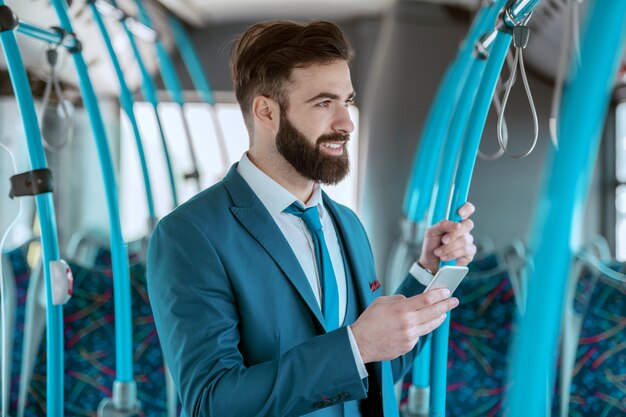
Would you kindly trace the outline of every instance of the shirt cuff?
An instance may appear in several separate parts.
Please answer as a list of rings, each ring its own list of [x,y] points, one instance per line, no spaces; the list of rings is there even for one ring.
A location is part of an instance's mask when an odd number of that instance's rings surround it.
[[[355,360],[359,375],[361,379],[368,377],[368,373],[359,351],[358,346],[352,332],[350,326],[347,326],[347,330],[353,355]]]
[[[434,276],[425,270],[416,262],[414,262],[409,272],[419,283],[425,286],[428,286],[432,280]]]

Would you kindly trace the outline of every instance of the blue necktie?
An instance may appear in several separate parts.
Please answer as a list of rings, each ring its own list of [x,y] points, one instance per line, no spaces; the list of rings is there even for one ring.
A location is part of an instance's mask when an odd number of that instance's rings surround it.
[[[399,417],[399,413],[398,406],[395,394],[393,377],[391,365],[391,361],[384,361],[381,363],[382,375],[382,381],[383,411],[384,417]]]
[[[315,249],[315,253],[318,273],[322,290],[322,312],[326,322],[326,330],[331,331],[339,328],[339,304],[338,289],[336,279],[322,229],[319,213],[316,206],[305,209],[295,202],[283,211],[285,212],[300,217],[304,222],[311,233]]]
[[[317,206],[304,209],[297,203],[295,202],[283,211],[290,214],[300,217],[312,234],[316,255],[316,259],[322,290],[322,312],[325,318],[327,331],[331,331],[339,327],[339,313],[338,309],[339,305],[337,284],[329,253],[325,241],[324,236]],[[389,361],[384,361],[381,363],[382,371],[382,376],[383,412],[385,417],[398,417],[399,413],[395,393],[391,365]]]

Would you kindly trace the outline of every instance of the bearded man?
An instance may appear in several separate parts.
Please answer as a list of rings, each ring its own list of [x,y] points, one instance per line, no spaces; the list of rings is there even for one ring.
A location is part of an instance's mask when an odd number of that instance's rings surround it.
[[[421,345],[418,341],[438,327],[457,302],[446,289],[421,293],[441,261],[456,258],[461,266],[470,263],[476,250],[471,236],[473,207],[470,203],[461,208],[462,223],[443,221],[428,230],[420,257],[399,288],[397,295],[382,297],[367,236],[355,213],[331,200],[322,190],[320,184],[334,184],[345,178],[350,166],[346,145],[354,128],[348,110],[355,96],[348,67],[354,52],[338,27],[330,22],[297,23],[276,20],[251,26],[234,45],[230,60],[235,92],[249,133],[250,147],[221,182],[204,191],[161,220],[151,238],[148,257],[148,287],[158,334],[186,416],[392,416],[398,413],[392,385],[408,370]]]

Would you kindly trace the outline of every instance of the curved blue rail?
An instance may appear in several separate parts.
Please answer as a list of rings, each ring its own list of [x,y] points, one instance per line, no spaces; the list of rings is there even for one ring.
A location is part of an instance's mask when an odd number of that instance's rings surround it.
[[[216,104],[210,83],[201,64],[200,60],[193,46],[193,43],[190,38],[179,19],[171,13],[168,17],[168,21],[172,31],[176,45],[180,54],[191,77],[193,83],[196,89],[200,94],[204,102],[211,105]]]
[[[166,140],[161,118],[158,111],[158,107],[159,103],[156,85],[153,78],[145,65],[134,36],[123,19],[120,23],[127,36],[132,51],[142,76],[142,85],[141,87],[145,100],[149,102],[153,108],[155,115],[158,129],[166,163],[169,181],[173,207],[178,207],[178,196],[174,173],[169,150]],[[108,0],[116,7],[118,7],[116,0]]]
[[[63,307],[52,304],[52,293],[50,275],[50,262],[59,260],[59,251],[55,213],[52,193],[36,195],[35,198],[41,232],[41,238],[43,257],[43,265],[46,287],[47,364],[47,390],[46,403],[47,415],[53,417],[62,417],[64,412],[64,372]],[[47,168],[47,163],[44,151],[36,112],[28,78],[14,33],[10,31],[0,33],[0,38],[13,88],[15,92],[24,127],[27,142],[31,168],[32,170]],[[0,0],[0,6],[4,6],[4,1]]]
[[[86,64],[80,51],[76,51],[72,56],[79,78],[79,84],[85,106],[87,110],[95,139],[104,181],[109,219],[114,285],[116,345],[116,381],[127,383],[133,383],[132,338],[132,324],[129,269],[127,247],[123,240],[119,210],[117,188],[112,161],[104,126],[96,96],[88,73]],[[61,27],[68,33],[74,33],[67,11],[67,3],[63,0],[52,0],[52,4],[59,19]]]
[[[438,177],[439,185],[436,198],[432,222],[436,223],[446,218],[449,198],[450,186],[453,182],[453,177],[463,135],[480,81],[487,62],[483,59],[477,59],[473,63],[455,111],[450,127],[444,150],[442,163]],[[450,313],[448,313],[447,320],[433,332],[432,342],[430,403],[431,411],[430,416],[445,416],[445,404],[447,381],[447,357]]]
[[[228,169],[229,159],[223,132],[220,124],[215,112],[215,100],[212,89],[205,71],[202,67],[200,60],[193,46],[193,43],[179,19],[174,14],[169,14],[167,18],[173,33],[175,42],[196,89],[200,94],[204,102],[211,106],[212,110],[211,114],[215,128],[218,142],[219,149],[224,169]]]
[[[512,39],[511,34],[504,32],[498,32],[488,59],[471,111],[462,143],[457,170],[454,181],[454,190],[449,219],[455,221],[461,220],[457,213],[458,209],[466,202],[481,135],[483,131],[491,101],[501,69],[505,61],[507,52]],[[433,378],[431,393],[431,415],[445,415],[445,393],[447,370],[447,359],[449,336],[450,316],[449,312],[447,319],[433,334],[432,372]],[[445,203],[442,202],[444,197],[439,200],[439,214],[446,216],[448,193],[445,192]],[[455,264],[454,260],[442,264]],[[452,171],[455,167],[449,167]],[[460,145],[457,141],[456,146]]]
[[[507,403],[511,417],[532,416],[543,416],[551,400],[550,395],[554,382],[554,368],[566,287],[569,277],[572,254],[579,250],[582,243],[579,238],[589,185],[598,151],[603,124],[610,98],[611,91],[626,39],[626,2],[596,1],[589,3],[588,22],[580,47],[580,67],[574,67],[570,83],[564,93],[559,124],[560,137],[559,150],[550,154],[545,172],[549,173],[540,199],[534,224],[531,246],[533,254],[534,269],[529,280],[526,311],[519,324],[519,334],[513,346],[513,360],[509,375],[512,387]]]
[[[469,71],[473,58],[474,45],[481,35],[493,29],[498,12],[505,6],[506,0],[499,0],[493,4],[482,7],[477,14],[457,56],[446,72],[431,107],[424,126],[405,195],[403,207],[404,213],[407,218],[415,223],[426,220],[428,208],[431,204],[432,192],[435,182],[437,168],[445,141],[447,130],[453,113]]]
[[[184,106],[185,102],[182,88],[173,63],[165,47],[158,36],[155,42],[156,51],[161,74],[165,85],[172,99],[179,107],[184,129],[184,133],[187,143],[189,153],[193,168],[192,172],[185,175],[186,179],[194,179],[199,191],[201,188],[200,175],[196,153],[187,120],[184,111]],[[156,31],[152,20],[142,0],[135,0],[139,13],[139,18],[142,23],[148,27]]]
[[[173,101],[180,106],[184,106],[185,102],[180,81],[176,73],[175,67],[165,47],[158,37],[156,38],[155,46],[163,81]],[[148,27],[156,31],[154,24],[142,0],[135,0],[139,14],[139,20]]]
[[[458,219],[455,213],[448,214],[448,204],[451,190],[448,185],[453,185],[453,177],[457,163],[466,158],[476,159],[477,151],[473,154],[461,155],[455,151],[460,147],[462,138],[466,129],[470,112],[476,106],[475,101],[479,78],[475,81],[468,76],[469,87],[464,87],[464,92],[455,111],[455,118],[459,114],[457,121],[453,120],[444,154],[449,156],[443,160],[439,175],[440,184],[437,188],[438,190],[433,217],[433,224],[445,218]],[[441,326],[433,333],[431,371],[432,382],[430,416],[445,416],[446,381],[447,371],[447,358],[449,335],[450,313],[447,318]],[[519,0],[508,7],[508,12],[504,15],[515,19],[508,22],[512,23],[522,22],[538,4],[540,0]],[[488,57],[494,64],[501,69],[506,52],[511,40],[510,35],[506,35],[499,32],[496,37],[500,49],[498,55]],[[459,177],[458,181],[467,183],[467,190],[471,179],[471,172],[465,171],[466,178]],[[486,110],[476,108],[476,112],[488,111],[489,103],[483,101],[480,105],[485,106]],[[498,77],[491,72],[486,75],[494,82],[493,77]],[[441,264],[455,264],[455,260]],[[503,60],[496,63],[496,58]],[[484,65],[480,73],[484,72]],[[471,115],[477,117],[478,113]],[[474,90],[468,90],[473,86]],[[463,147],[466,151],[470,149]]]
[[[454,188],[451,205],[451,209],[448,218],[453,221],[460,221],[461,217],[457,213],[459,208],[467,201],[474,168],[482,135],[488,115],[491,101],[495,91],[498,79],[505,61],[507,52],[512,40],[511,34],[507,32],[498,32],[493,44],[478,90],[465,132],[454,182]]]
[[[134,101],[130,90],[127,84],[120,64],[115,53],[108,31],[98,10],[94,2],[89,4],[92,11],[93,16],[101,33],[116,73],[120,89],[120,104],[130,121],[135,139],[141,166],[149,213],[150,225],[155,224],[157,217],[155,211],[151,184],[143,146],[138,126],[133,107]]]
[[[454,61],[445,74],[427,119],[420,142],[409,186],[405,194],[405,214],[413,223],[427,221],[427,212],[431,203],[437,170],[442,153],[445,158],[454,156],[452,163],[456,162],[456,151],[449,155],[442,150],[446,141],[447,129],[458,105],[465,84],[469,82],[471,70],[478,71],[482,68],[473,64],[477,60],[474,55],[475,45],[479,38],[494,27],[498,13],[506,3],[506,0],[499,0],[492,4],[481,8],[472,25],[461,50]],[[430,384],[432,343],[429,341],[423,348],[413,365],[413,385],[420,388],[427,388]]]

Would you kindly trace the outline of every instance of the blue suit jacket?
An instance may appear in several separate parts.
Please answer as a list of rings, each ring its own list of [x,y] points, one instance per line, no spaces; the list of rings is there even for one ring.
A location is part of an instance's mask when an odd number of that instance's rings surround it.
[[[359,377],[345,326],[326,334],[323,325],[323,317],[306,277],[288,243],[267,210],[237,171],[235,164],[224,180],[196,196],[160,221],[150,240],[147,268],[148,288],[161,345],[187,416],[296,416],[320,410],[319,415],[336,415],[331,409],[321,410],[326,406],[367,397],[367,384]],[[370,283],[376,280],[372,254],[366,234],[356,215],[349,209],[334,202],[324,195],[324,204],[336,220],[338,232],[344,239],[349,264],[352,269],[361,311],[381,294],[381,289],[370,291]],[[394,376],[399,379],[413,359],[413,353],[393,361]],[[424,289],[411,277],[403,282],[402,292],[410,296]],[[380,378],[380,364],[375,364],[369,378]]]

